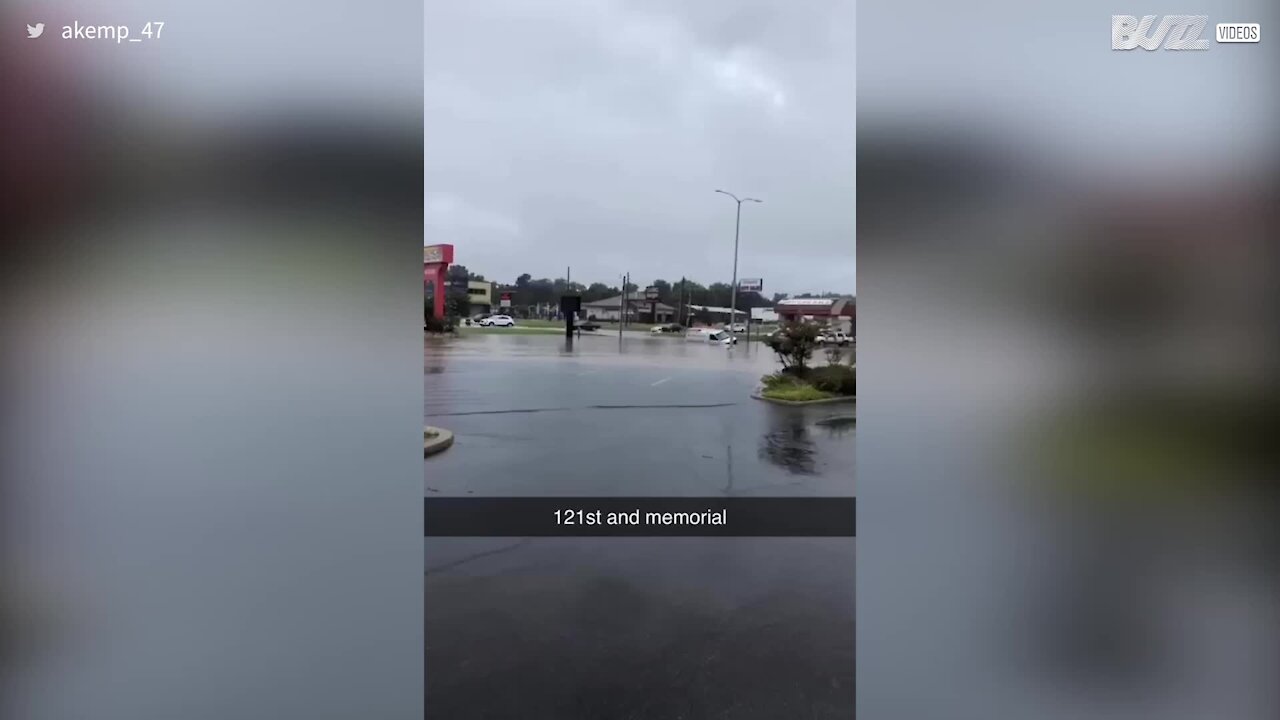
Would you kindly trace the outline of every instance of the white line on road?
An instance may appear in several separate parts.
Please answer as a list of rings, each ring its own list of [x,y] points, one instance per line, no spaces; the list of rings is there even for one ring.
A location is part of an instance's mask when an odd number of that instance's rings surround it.
[[[672,378],[668,377],[657,381],[651,384],[651,387],[653,387],[664,383],[670,380]]]

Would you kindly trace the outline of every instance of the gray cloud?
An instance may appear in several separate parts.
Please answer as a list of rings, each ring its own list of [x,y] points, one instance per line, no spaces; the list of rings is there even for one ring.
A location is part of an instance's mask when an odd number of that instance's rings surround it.
[[[671,0],[526,2],[482,0],[471,3],[430,3],[426,13],[425,51],[426,241],[455,243],[458,262],[491,278],[509,281],[522,272],[555,278],[572,265],[574,280],[612,282],[625,270],[641,283],[658,277],[727,282],[731,273],[734,207],[715,187],[765,199],[764,205],[744,205],[739,276],[764,276],[768,293],[855,289],[854,230],[854,7],[852,2],[744,3],[682,3]]]

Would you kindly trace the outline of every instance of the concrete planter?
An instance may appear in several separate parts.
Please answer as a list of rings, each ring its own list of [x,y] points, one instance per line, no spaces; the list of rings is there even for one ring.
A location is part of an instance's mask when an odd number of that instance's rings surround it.
[[[454,436],[452,432],[441,428],[428,426],[424,428],[424,457],[434,455],[447,449],[453,444]],[[430,430],[436,433],[433,437],[426,437],[425,430]]]

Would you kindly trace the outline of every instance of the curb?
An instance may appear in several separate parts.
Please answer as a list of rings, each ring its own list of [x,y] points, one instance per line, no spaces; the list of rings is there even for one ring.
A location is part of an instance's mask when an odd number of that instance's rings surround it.
[[[454,439],[454,434],[450,431],[440,428],[429,426],[424,426],[424,457],[430,456],[436,454],[445,450],[452,446]],[[425,438],[425,432],[428,428],[438,433],[435,437],[429,438]]]
[[[856,396],[844,396],[807,401],[795,401],[776,399],[766,397],[759,393],[752,393],[751,397],[755,399],[774,404],[788,406],[805,406],[848,403],[856,403]]]

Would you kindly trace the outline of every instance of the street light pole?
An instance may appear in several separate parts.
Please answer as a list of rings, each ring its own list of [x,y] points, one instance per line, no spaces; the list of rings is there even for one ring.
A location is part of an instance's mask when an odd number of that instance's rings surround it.
[[[726,195],[736,202],[737,206],[735,225],[735,235],[733,265],[733,274],[731,291],[730,336],[736,339],[736,333],[735,329],[736,315],[737,271],[740,228],[741,209],[742,203],[747,201],[761,203],[762,200],[748,197],[740,199],[732,193],[718,189],[714,191]]]

